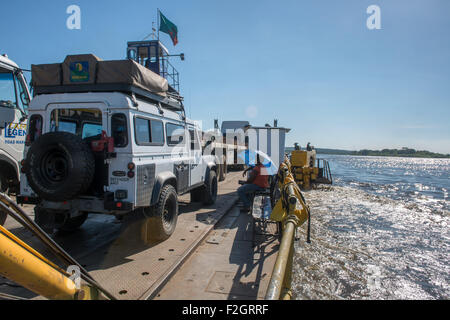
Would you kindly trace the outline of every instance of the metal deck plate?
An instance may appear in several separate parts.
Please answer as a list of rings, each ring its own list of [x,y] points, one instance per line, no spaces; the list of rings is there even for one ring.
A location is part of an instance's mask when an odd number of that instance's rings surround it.
[[[277,255],[279,243],[276,239],[267,239],[263,237],[257,241],[254,248],[252,242],[252,217],[248,214],[239,214],[239,209],[235,207],[217,224],[209,237],[201,244],[160,292],[156,298],[165,300],[175,299],[204,300],[215,299],[219,300],[226,299],[263,299],[266,291]],[[211,238],[223,237],[218,241],[210,241]],[[234,223],[230,223],[233,217]]]
[[[54,239],[89,271],[97,281],[119,299],[145,299],[152,298],[189,255],[233,205],[237,199],[236,190],[240,173],[228,173],[226,181],[219,183],[219,190],[216,204],[205,208],[199,203],[189,203],[189,195],[180,197],[180,212],[175,232],[169,239],[161,243],[150,246],[137,245],[124,237],[120,232],[120,225],[114,217],[92,215],[79,231],[72,234],[63,236],[57,235]],[[46,256],[43,246],[22,228],[9,219],[5,226]],[[0,291],[11,294],[32,298],[43,299],[20,287],[15,287],[0,278]],[[32,215],[32,207],[28,206],[27,211]]]

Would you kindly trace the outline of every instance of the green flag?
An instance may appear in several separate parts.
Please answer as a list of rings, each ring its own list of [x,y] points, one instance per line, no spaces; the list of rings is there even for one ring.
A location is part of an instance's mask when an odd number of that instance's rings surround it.
[[[174,24],[169,20],[159,11],[160,15],[160,24],[159,31],[163,32],[170,35],[171,38],[174,46],[178,43],[177,32],[178,34],[177,26]]]

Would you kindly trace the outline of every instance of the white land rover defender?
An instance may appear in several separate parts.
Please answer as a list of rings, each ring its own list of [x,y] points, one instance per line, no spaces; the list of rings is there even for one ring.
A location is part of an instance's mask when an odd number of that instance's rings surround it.
[[[30,102],[30,94],[22,70],[12,60],[8,59],[6,55],[1,55],[0,58],[0,192],[18,193],[19,189],[19,163],[23,156],[23,152],[26,133],[26,129],[27,109]]]
[[[167,80],[133,60],[103,61],[92,55],[67,56],[63,64],[32,65],[32,78],[35,96],[29,108],[29,129],[21,171],[21,192],[17,202],[35,204],[35,221],[47,231],[55,229],[71,230],[80,226],[86,219],[88,213],[114,214],[118,217],[140,210],[152,221],[149,226],[154,240],[166,240],[174,231],[178,213],[177,194],[191,193],[191,200],[210,205],[216,201],[218,187],[215,157],[202,155],[200,129],[195,122],[186,119],[181,97],[168,84]]]

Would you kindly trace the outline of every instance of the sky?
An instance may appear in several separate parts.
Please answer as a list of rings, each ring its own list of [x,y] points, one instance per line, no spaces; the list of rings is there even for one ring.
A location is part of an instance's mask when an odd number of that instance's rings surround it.
[[[309,141],[317,147],[353,150],[408,147],[450,154],[450,0],[279,0],[233,0],[151,1],[147,0],[109,1],[42,0],[1,2],[2,17],[0,21],[0,54],[5,53],[23,68],[30,68],[31,64],[62,62],[67,54],[92,53],[105,60],[126,58],[126,41],[141,40],[151,32],[152,22],[156,22],[158,7],[178,28],[178,44],[174,48],[168,35],[161,34],[161,39],[172,54],[184,53],[187,59],[182,62],[175,56],[171,62],[180,71],[181,89],[189,118],[202,121],[204,129],[212,128],[214,120],[247,120],[254,125],[272,124],[278,118],[278,125],[293,129],[287,136],[288,147],[298,141],[302,147]],[[67,7],[74,4],[81,8],[81,30],[70,30],[66,27]],[[370,15],[366,11],[371,4],[380,7],[381,29],[369,30],[365,24]]]

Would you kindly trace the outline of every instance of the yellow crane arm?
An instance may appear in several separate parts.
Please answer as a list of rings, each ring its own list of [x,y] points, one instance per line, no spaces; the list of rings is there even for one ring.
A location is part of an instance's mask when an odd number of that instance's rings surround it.
[[[0,192],[0,212],[11,216],[30,230],[41,240],[59,257],[68,265],[76,267],[80,270],[79,280],[83,279],[88,284],[75,283],[70,274],[35,250],[0,224],[0,275],[32,291],[49,299],[60,299],[69,300],[76,299],[80,300],[105,299],[100,292],[104,293],[109,299],[116,299],[112,295],[100,286],[87,272],[84,268],[63,250],[47,235],[8,197]]]
[[[9,232],[0,225],[0,274],[5,277],[36,293],[51,299],[66,299],[64,300],[83,298],[79,296],[79,290],[77,290],[74,282],[59,270],[55,268],[31,252],[8,236]]]

